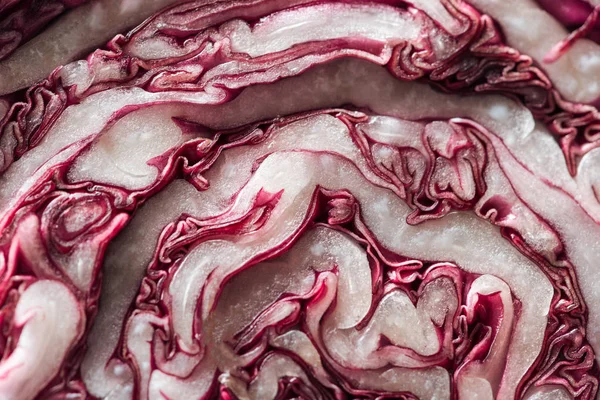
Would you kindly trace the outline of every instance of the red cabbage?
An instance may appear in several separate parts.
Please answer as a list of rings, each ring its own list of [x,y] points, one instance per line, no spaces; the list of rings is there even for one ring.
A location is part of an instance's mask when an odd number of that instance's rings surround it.
[[[599,133],[600,47],[591,28],[595,4],[569,4],[560,10],[548,2],[457,0],[372,1],[248,0],[38,2],[22,0],[0,6],[0,399],[449,399],[595,399],[598,393],[600,341],[600,269]]]

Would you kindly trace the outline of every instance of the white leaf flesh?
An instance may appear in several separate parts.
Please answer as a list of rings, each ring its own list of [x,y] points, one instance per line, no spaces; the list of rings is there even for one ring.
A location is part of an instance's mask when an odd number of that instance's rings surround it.
[[[462,26],[456,18],[452,16],[446,7],[445,4],[440,1],[420,0],[411,0],[412,5],[418,9],[423,11],[435,21],[439,23],[445,30],[453,35],[458,35],[464,32],[466,26]]]
[[[190,375],[183,379],[173,375],[165,373],[157,369],[153,372],[149,388],[149,399],[161,399],[165,397],[172,400],[186,400],[200,398],[200,395],[206,395],[213,383],[216,372],[214,362],[210,357],[204,357],[202,361],[196,367]]]
[[[452,53],[456,45],[448,34],[460,34],[465,28],[449,14],[442,4],[438,2],[419,1],[417,6],[425,13],[413,9],[408,11],[386,5],[373,2],[368,4],[336,3],[304,5],[310,0],[268,0],[260,3],[253,1],[246,1],[243,8],[230,7],[226,2],[198,1],[197,5],[208,5],[209,13],[203,17],[186,19],[184,29],[200,29],[225,22],[219,32],[229,37],[232,51],[246,54],[256,57],[289,49],[298,44],[322,42],[338,39],[347,39],[355,42],[359,39],[383,44],[385,53],[390,53],[393,46],[403,41],[416,41],[424,31],[423,27],[428,26],[427,34],[435,33],[432,43],[434,52],[441,58]],[[156,35],[149,34],[125,45],[125,51],[133,56],[145,59],[155,59],[169,57],[176,57],[190,51],[191,47],[197,45],[192,41],[180,47],[173,46],[166,40]],[[182,28],[180,20],[173,21],[168,14],[156,17],[155,26],[162,27],[172,25],[176,28]],[[447,32],[435,28],[432,22],[440,18]],[[266,15],[257,22],[251,25],[246,22]],[[181,6],[181,14],[185,13],[187,7]],[[343,23],[352,19],[353,24]]]
[[[545,385],[540,387],[534,387],[527,391],[523,397],[527,400],[569,400],[573,398],[564,388],[560,386],[549,385]]]
[[[231,47],[234,52],[245,53],[252,57],[256,57],[266,54],[278,52],[303,42],[330,40],[340,38],[355,38],[369,39],[385,43],[390,46],[403,40],[415,41],[423,28],[413,20],[414,16],[408,17],[408,13],[397,8],[383,5],[331,3],[282,11],[265,17],[251,28],[247,23],[241,20],[235,20],[226,24],[225,30],[230,30]],[[348,25],[349,20],[354,22]]]
[[[61,161],[74,154],[83,147],[85,140],[100,132],[112,115],[122,108],[138,101],[151,101],[156,99],[156,95],[136,88],[105,91],[89,97],[80,103],[67,108],[61,115],[53,126],[36,147],[24,154],[18,161],[14,162],[0,178],[0,203],[5,207],[9,207],[16,202],[18,195],[23,193],[32,186],[49,167]],[[25,181],[22,177],[29,177]]]
[[[318,378],[322,379],[327,376],[327,374],[324,368],[318,351],[305,333],[297,330],[291,330],[283,334],[275,337],[270,340],[270,343],[275,347],[287,350],[296,354],[309,366],[312,371]]]
[[[0,362],[0,398],[4,400],[26,400],[34,398],[51,380],[58,373],[62,363],[71,347],[81,335],[85,322],[85,318],[78,302],[71,291],[63,284],[57,281],[47,280],[39,280],[27,288],[22,294],[18,301],[13,318],[13,323],[22,328],[16,347],[9,356]]]
[[[10,108],[10,104],[8,101],[4,100],[0,100],[0,119],[1,121],[8,112]]]
[[[568,171],[562,151],[558,142],[544,125],[538,122],[530,133],[524,137],[511,140],[502,140],[515,158],[523,164],[540,179],[551,183],[576,199],[579,204],[594,220],[600,220],[600,204],[597,199],[595,190],[600,189],[600,171],[596,167],[599,161],[600,149],[592,149],[581,158],[575,178]]]
[[[181,46],[173,46],[169,37],[161,37],[155,34],[157,28],[171,27],[186,31],[195,30],[200,31],[241,17],[246,20],[257,19],[269,14],[277,12],[282,9],[296,7],[311,2],[311,0],[239,0],[235,3],[221,0],[197,0],[182,4],[163,13],[159,13],[152,17],[151,28],[135,39],[129,42],[124,46],[124,51],[131,56],[149,60],[161,59],[180,56],[189,54],[191,50],[198,44],[193,40],[185,43]]]
[[[89,149],[81,154],[70,168],[68,177],[72,182],[91,181],[115,185],[131,190],[142,189],[155,181],[158,173],[156,167],[148,165],[148,161],[183,142],[184,138],[181,130],[168,116],[175,113],[174,107],[164,106],[144,108],[126,115],[93,143]]]
[[[592,102],[600,98],[600,83],[597,78],[600,74],[600,45],[591,40],[583,38],[576,41],[559,59],[552,63],[543,62],[543,59],[556,44],[567,37],[569,33],[556,19],[544,10],[533,0],[469,0],[470,4],[495,19],[502,28],[507,44],[515,48],[524,54],[532,57],[546,72],[557,89],[567,100],[586,103]]]

